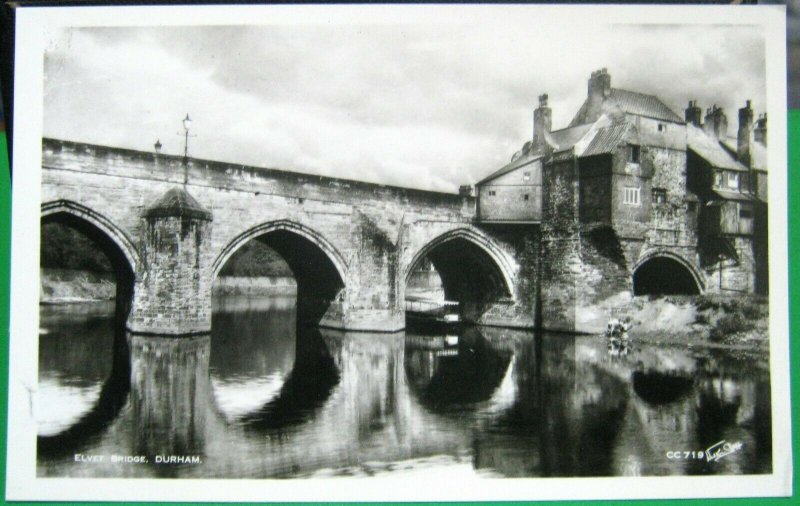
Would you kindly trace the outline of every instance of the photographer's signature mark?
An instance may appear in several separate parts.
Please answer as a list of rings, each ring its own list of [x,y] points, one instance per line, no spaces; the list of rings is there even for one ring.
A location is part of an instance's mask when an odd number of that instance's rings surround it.
[[[727,456],[736,452],[742,449],[743,445],[740,441],[730,443],[724,440],[723,440],[707,448],[705,452],[707,462],[716,462]]]
[[[739,451],[743,448],[743,444],[739,441],[735,442],[729,442],[722,440],[712,445],[705,450],[687,451],[670,451],[666,452],[666,457],[671,460],[705,460],[708,462],[717,462],[721,460],[725,457]]]

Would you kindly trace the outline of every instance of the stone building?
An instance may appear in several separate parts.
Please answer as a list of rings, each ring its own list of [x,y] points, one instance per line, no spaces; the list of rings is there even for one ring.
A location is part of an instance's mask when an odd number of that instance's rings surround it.
[[[691,101],[683,119],[655,95],[613,88],[606,68],[591,73],[585,101],[565,128],[553,130],[547,94],[540,96],[534,115],[533,135],[505,166],[477,183],[478,219],[481,223],[540,223],[542,240],[542,301],[545,321],[575,321],[575,328],[582,328],[580,319],[594,319],[632,294],[766,291],[766,236],[758,232],[766,229],[766,115],[754,121],[750,103],[739,112],[740,127],[736,138],[728,138],[728,122],[724,111],[716,106],[709,108],[703,122],[698,104]]]

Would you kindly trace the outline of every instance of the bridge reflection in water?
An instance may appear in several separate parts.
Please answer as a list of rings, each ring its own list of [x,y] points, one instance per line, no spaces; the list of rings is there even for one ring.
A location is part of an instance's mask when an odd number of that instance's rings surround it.
[[[39,424],[38,469],[39,476],[156,477],[287,477],[377,475],[423,469],[433,471],[455,467],[482,475],[519,476],[602,476],[769,472],[771,459],[768,369],[753,372],[752,362],[721,352],[691,354],[685,350],[642,347],[623,357],[610,355],[602,339],[561,335],[544,335],[494,328],[468,328],[456,336],[354,333],[321,329],[294,329],[295,305],[277,298],[262,304],[228,298],[216,307],[212,334],[187,338],[129,335],[114,330],[113,312],[62,310],[43,306],[42,325],[60,329],[40,336],[40,383],[35,405]],[[742,449],[717,462],[667,459],[667,451],[704,449],[722,440],[742,443]],[[111,462],[113,456],[143,456],[147,463]],[[76,461],[76,456],[105,455],[103,465]],[[56,401],[67,394],[70,408]],[[186,457],[170,464],[170,457]]]

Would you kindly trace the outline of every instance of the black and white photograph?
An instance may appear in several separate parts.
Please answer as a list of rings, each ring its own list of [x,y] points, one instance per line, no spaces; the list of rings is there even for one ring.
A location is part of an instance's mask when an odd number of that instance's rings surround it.
[[[786,236],[786,6],[679,6],[389,5],[285,6],[19,9],[17,34],[9,413],[8,498],[31,500],[503,500],[777,496],[791,494]]]

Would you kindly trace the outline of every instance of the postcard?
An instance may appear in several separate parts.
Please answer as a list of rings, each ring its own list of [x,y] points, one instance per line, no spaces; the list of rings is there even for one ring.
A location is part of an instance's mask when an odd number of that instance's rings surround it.
[[[613,499],[781,496],[792,492],[788,340],[785,6],[277,5],[265,6],[22,8],[17,10],[7,496],[8,500],[240,501],[420,501]]]

